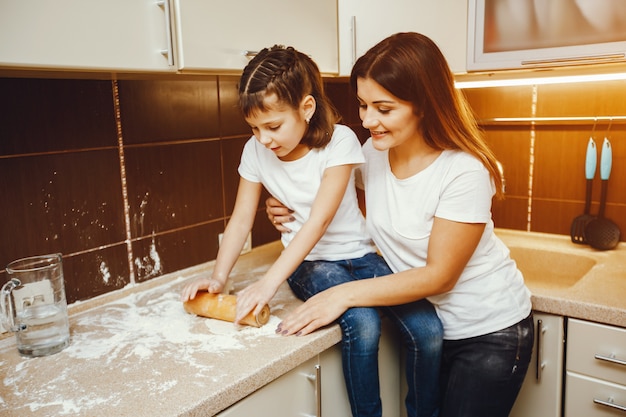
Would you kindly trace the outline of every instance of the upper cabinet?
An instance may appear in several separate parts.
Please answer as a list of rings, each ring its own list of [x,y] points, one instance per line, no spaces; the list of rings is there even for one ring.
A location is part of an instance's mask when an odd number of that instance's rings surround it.
[[[348,75],[355,60],[371,47],[386,37],[394,33],[410,31],[422,33],[436,42],[445,56],[453,72],[464,73],[466,69],[467,21],[467,0],[395,0],[382,4],[378,0],[339,0],[340,75]]]
[[[241,0],[234,2],[211,2],[204,0],[174,0],[176,27],[175,39],[177,54],[177,65],[182,72],[212,70],[220,71],[227,70],[241,71],[254,53],[264,48],[277,44],[292,46],[313,58],[323,73],[336,75],[338,71],[337,0],[319,0],[314,2],[299,0],[268,0],[261,2],[250,0]]]
[[[313,3],[300,0],[283,0],[220,2],[201,0],[112,0],[104,1],[64,0],[38,2],[33,0],[3,0],[0,4],[0,67],[20,69],[46,69],[117,72],[240,72],[255,52],[275,44],[293,46],[315,59],[323,74],[338,75],[337,0],[320,0]]]
[[[13,68],[127,71],[172,71],[176,69],[168,63],[168,22],[167,9],[153,0],[128,1],[124,0],[92,1],[72,0],[39,1],[31,0],[3,0],[0,4],[0,66]]]

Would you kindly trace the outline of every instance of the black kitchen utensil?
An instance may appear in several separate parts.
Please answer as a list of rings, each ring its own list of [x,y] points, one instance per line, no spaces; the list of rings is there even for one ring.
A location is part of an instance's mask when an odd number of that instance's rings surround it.
[[[592,137],[590,137],[587,147],[585,163],[586,191],[584,211],[582,215],[577,216],[572,222],[570,230],[571,242],[578,244],[583,244],[587,243],[585,232],[585,228],[590,221],[595,218],[590,212],[593,179],[595,177],[597,161],[597,153],[596,144]]]
[[[599,210],[597,217],[589,222],[585,229],[585,234],[587,241],[593,248],[601,250],[607,250],[612,249],[619,243],[620,231],[617,225],[608,219],[604,217],[608,181],[612,165],[612,149],[608,138],[605,138],[603,143],[600,166],[601,186],[601,193]]]

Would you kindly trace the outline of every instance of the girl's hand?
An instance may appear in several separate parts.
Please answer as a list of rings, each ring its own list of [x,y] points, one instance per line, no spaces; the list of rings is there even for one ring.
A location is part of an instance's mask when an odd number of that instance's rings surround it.
[[[294,211],[290,209],[277,199],[273,197],[266,198],[266,211],[268,218],[274,225],[277,230],[282,233],[284,232],[288,233],[292,231],[292,230],[282,225],[284,223],[292,222],[296,219],[292,215]]]
[[[288,315],[277,327],[276,332],[285,335],[290,335],[295,334],[299,336],[308,334],[323,326],[330,324],[342,315],[349,307],[345,301],[346,298],[342,296],[340,286],[330,288],[313,296]]]
[[[221,282],[212,278],[198,278],[186,284],[182,291],[181,296],[181,301],[185,302],[189,300],[194,299],[197,292],[201,290],[205,290],[211,293],[220,293],[224,288],[224,283]]]
[[[270,302],[277,290],[272,284],[267,282],[265,279],[261,279],[245,288],[237,294],[237,298],[236,317],[234,323],[237,324],[253,310],[255,315],[260,314],[264,306]]]

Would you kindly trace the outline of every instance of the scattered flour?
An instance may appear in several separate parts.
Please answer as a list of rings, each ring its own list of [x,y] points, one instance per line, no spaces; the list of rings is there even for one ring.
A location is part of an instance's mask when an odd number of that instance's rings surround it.
[[[215,355],[223,356],[230,351],[248,349],[260,342],[259,338],[281,338],[274,332],[281,319],[273,315],[264,327],[237,326],[232,323],[200,317],[186,313],[180,300],[181,277],[168,285],[130,295],[92,310],[77,314],[71,318],[71,344],[65,350],[52,356],[20,361],[2,360],[0,375],[0,416],[6,408],[17,400],[23,411],[38,412],[44,415],[99,415],[103,406],[109,408],[127,402],[129,397],[158,402],[166,392],[173,390],[185,390],[177,379],[169,379],[165,373],[169,369],[188,368],[196,380],[224,384],[228,379],[228,369],[214,367]],[[110,377],[102,378],[110,368],[119,369],[119,380],[111,381]],[[54,366],[57,359],[73,363],[71,367]],[[62,395],[69,390],[77,394],[69,400]],[[157,368],[150,365],[155,361],[168,366]]]

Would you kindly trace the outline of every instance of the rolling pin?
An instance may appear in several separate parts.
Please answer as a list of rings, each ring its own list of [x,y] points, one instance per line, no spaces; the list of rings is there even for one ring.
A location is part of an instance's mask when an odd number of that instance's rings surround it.
[[[218,294],[203,292],[198,292],[194,298],[183,303],[184,308],[187,313],[194,314],[199,316],[234,322],[236,315],[236,295]],[[254,315],[252,311],[239,322],[243,324],[256,327],[261,327],[269,321],[270,315],[269,305],[265,305],[259,315]]]

